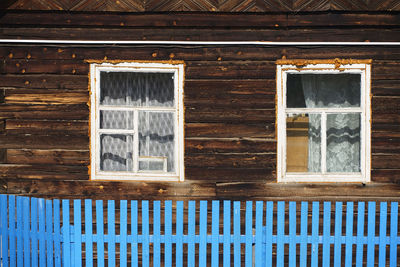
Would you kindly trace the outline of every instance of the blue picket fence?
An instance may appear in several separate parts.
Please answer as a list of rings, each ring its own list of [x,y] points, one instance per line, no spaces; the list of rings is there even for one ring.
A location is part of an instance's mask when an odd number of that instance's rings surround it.
[[[49,200],[8,195],[0,195],[0,246],[1,266],[128,266],[207,266],[241,266],[244,261],[244,266],[355,266],[398,266],[398,252],[400,241],[398,226],[398,203],[330,202],[262,202],[212,201],[210,207],[207,201],[174,202],[170,201],[107,201],[107,209],[102,200]]]

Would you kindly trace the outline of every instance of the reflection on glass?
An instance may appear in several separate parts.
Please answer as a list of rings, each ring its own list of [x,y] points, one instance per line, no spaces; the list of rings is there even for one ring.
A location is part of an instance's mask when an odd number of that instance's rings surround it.
[[[133,158],[132,160],[133,152],[133,135],[113,134],[100,134],[100,145],[101,143],[100,152],[100,170],[105,171],[133,171]]]
[[[360,172],[360,113],[343,113],[341,114],[327,114],[327,155],[327,172]]]
[[[331,107],[335,108],[342,107],[360,107],[361,75],[359,74],[337,73],[339,74],[287,74],[287,108],[324,108]]]
[[[321,114],[302,114],[287,114],[286,123],[286,133],[287,137],[286,148],[286,172],[321,172]]]

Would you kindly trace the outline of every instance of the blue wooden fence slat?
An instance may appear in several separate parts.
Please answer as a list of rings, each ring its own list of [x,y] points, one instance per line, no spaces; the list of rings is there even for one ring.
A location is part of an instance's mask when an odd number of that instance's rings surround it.
[[[97,246],[97,265],[100,267],[104,267],[104,225],[103,220],[104,222],[103,213],[103,201],[101,200],[96,200],[96,226]]]
[[[330,264],[330,240],[329,242],[330,237],[331,217],[331,203],[329,202],[324,202],[323,205],[323,234],[322,243],[323,241],[322,248],[322,265],[325,266],[329,266]]]
[[[15,206],[16,199],[14,195],[10,195],[8,198],[9,202],[9,230],[10,228],[9,237],[9,250],[10,258],[9,260],[10,266],[16,266],[16,233],[15,214],[15,210],[16,204]]]
[[[232,266],[231,265],[231,202],[228,200],[224,200],[223,204],[224,206],[223,213],[224,211],[223,220],[223,266],[228,267]]]
[[[364,231],[365,211],[365,203],[363,202],[358,202],[358,208],[357,213],[358,211],[357,222],[357,235],[356,254],[356,265],[357,267],[361,267],[363,263],[363,243]]]
[[[261,267],[262,265],[262,250],[263,246],[262,241],[263,241],[262,237],[263,233],[263,224],[262,226],[263,220],[263,202],[261,201],[257,201],[256,204],[256,218],[255,225],[256,229],[255,236],[255,261],[254,263],[255,267]]]
[[[168,200],[166,201],[165,202],[165,215],[164,213],[165,219],[165,256],[165,261],[164,265],[168,267],[172,266],[172,201]]]
[[[346,207],[346,231],[345,244],[346,242],[345,249],[345,267],[351,267],[353,262],[352,259],[353,249],[352,251],[353,241],[353,229],[354,203],[352,202],[347,202]]]
[[[341,265],[341,248],[342,244],[341,240],[342,232],[342,202],[336,202],[335,209],[335,222],[334,224],[335,228],[334,249],[334,267],[340,267]]]
[[[219,239],[218,241],[219,235],[219,212],[220,208],[219,205],[219,201],[212,201],[212,245],[211,252],[212,250],[211,257],[211,267],[215,267],[219,266]]]
[[[86,198],[85,203],[85,246],[86,258],[85,262],[87,267],[93,266],[93,234],[92,209],[92,200]]]
[[[22,197],[17,197],[17,267],[22,267],[23,265],[23,213],[22,208],[23,210],[22,203]],[[44,226],[44,222],[42,222],[43,227]],[[43,234],[43,239],[44,237],[44,232]],[[44,266],[44,264],[42,265],[40,266]],[[45,216],[41,217],[44,218],[44,217]],[[44,249],[43,252],[44,254]]]
[[[183,265],[183,218],[184,210],[183,201],[177,201],[176,206],[176,259],[175,266],[178,267],[182,267]]]
[[[293,202],[289,202],[289,266],[291,267],[295,267],[296,265],[296,215],[296,202],[291,201]]]
[[[73,251],[75,259],[74,262],[74,267],[80,267],[82,264],[82,258],[81,254],[82,248],[81,241],[82,243],[81,236],[81,200],[77,199],[76,198],[73,202],[74,222],[73,230],[74,234],[74,239],[73,237],[74,242],[73,247]]]
[[[127,266],[127,216],[127,201],[125,200],[121,200],[120,203],[120,262],[119,266],[123,266],[123,267]]]
[[[241,255],[240,232],[240,202],[236,200],[233,204],[233,209],[234,209],[233,213],[234,219],[233,217],[234,223],[233,229],[234,233],[234,266],[236,267],[240,267],[241,265]]]
[[[300,235],[300,261],[299,263],[300,267],[306,267],[307,265],[307,238],[308,218],[308,202],[301,202],[301,214]]]
[[[153,260],[154,266],[161,266],[160,251],[160,214],[161,210],[160,205],[160,201],[154,201],[153,206],[153,236],[154,234],[153,243]]]
[[[317,267],[318,265],[318,256],[319,238],[319,234],[318,236],[319,230],[319,203],[317,202],[313,202],[312,205],[312,238],[311,257],[311,266],[313,267]]]
[[[62,200],[62,210],[63,226],[62,230],[63,242],[63,266],[65,267],[69,267],[71,266],[71,262],[70,245],[71,244],[70,239],[70,226],[69,221],[70,223],[69,204],[69,200]]]
[[[397,266],[397,250],[398,240],[397,236],[398,228],[398,202],[392,202],[391,205],[390,226],[390,267],[394,267]]]
[[[7,211],[7,195],[1,195],[0,198],[0,222],[1,226],[0,231],[1,239],[2,249],[0,257],[2,260],[0,263],[1,266],[1,263],[5,266],[8,266],[8,231],[9,233],[7,218],[8,220]]]
[[[31,259],[32,266],[38,266],[38,211],[37,213],[38,207],[38,199],[36,198],[31,198],[31,248],[32,252]],[[11,211],[13,211],[13,209],[10,204],[10,217],[11,215]],[[10,247],[11,245],[11,238],[10,240]],[[11,248],[10,250],[10,255],[11,253]],[[59,225],[58,223],[58,227],[60,227]],[[10,199],[11,201],[11,196]],[[57,248],[60,249],[62,248]]]
[[[45,266],[46,262],[45,245],[45,240],[46,236],[45,231],[45,220],[46,216],[45,211],[45,200],[43,199],[39,199],[38,201],[39,225],[39,266]]]
[[[253,202],[251,201],[247,201],[246,204],[246,211],[245,218],[246,222],[245,227],[245,237],[246,235],[245,242],[245,266],[248,267],[252,267],[253,265],[252,261],[253,257],[253,246],[252,248],[253,242],[253,232],[252,234],[253,228],[252,224],[253,218],[252,219],[253,207]]]
[[[23,235],[24,259],[24,265],[25,267],[29,267],[30,265],[30,233],[29,235],[30,229],[30,202],[28,197],[23,197]],[[52,221],[52,217],[51,216],[48,220],[50,224]],[[51,215],[47,215],[48,218]],[[48,266],[52,266],[50,265],[48,264]]]
[[[380,235],[379,240],[379,265],[380,267],[384,267],[386,264],[386,237],[387,217],[387,202],[381,202],[380,207],[380,219],[379,228],[380,226],[379,235]]]
[[[187,259],[189,267],[194,267],[195,265],[195,216],[196,202],[194,201],[189,201],[188,206],[188,259]]]
[[[277,206],[277,247],[276,266],[279,267],[283,267],[284,265],[284,254],[285,256],[284,249],[284,244],[285,216],[285,202],[283,201],[278,201]]]
[[[138,265],[138,219],[137,221],[138,215],[138,202],[136,201],[131,201],[131,233],[132,237],[131,252],[131,266],[133,267],[137,267]]]
[[[374,202],[368,202],[368,226],[367,247],[367,266],[370,267],[374,266],[374,258],[375,250],[374,252],[375,246],[375,215],[376,203]]]
[[[46,224],[45,228],[46,232],[46,252],[47,266],[53,266],[53,225],[52,206],[52,202],[51,200],[47,200],[45,201],[46,207]],[[79,226],[80,228],[80,223]]]
[[[54,228],[54,263],[56,267],[61,266],[61,239],[60,228],[61,230],[60,223],[60,200],[56,199],[54,201],[53,199]]]
[[[266,223],[265,232],[266,230],[265,239],[266,246],[265,249],[265,266],[272,266],[272,244],[273,224],[273,203],[272,201],[268,201],[266,205]]]
[[[207,264],[207,201],[200,201],[200,233],[199,254],[199,266],[201,267],[205,267]]]
[[[147,267],[149,266],[149,259],[150,255],[149,248],[149,201],[145,200],[147,201],[142,201],[142,256],[142,266]],[[167,252],[168,251],[164,252],[167,253]]]
[[[107,213],[108,229],[107,234],[108,232],[108,265],[106,266],[113,267],[116,265],[115,256],[115,241],[116,243],[115,236],[115,201],[113,200],[108,200],[107,207]]]

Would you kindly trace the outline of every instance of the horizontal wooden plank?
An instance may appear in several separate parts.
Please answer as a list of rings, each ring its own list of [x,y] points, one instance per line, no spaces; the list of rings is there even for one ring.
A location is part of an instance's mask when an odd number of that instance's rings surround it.
[[[237,45],[220,45],[216,46],[198,45],[194,46],[190,45],[169,46],[153,45],[117,46],[81,45],[70,45],[62,44],[55,46],[40,46],[27,44],[20,46],[16,46],[3,44],[0,48],[0,54],[4,59],[43,60],[74,60],[81,61],[89,59],[104,60],[125,60],[129,59],[142,60],[168,60],[172,58],[187,61],[202,61],[206,60],[215,61],[248,60],[253,60],[257,61],[264,60],[275,60],[283,57],[297,59],[301,58],[314,59],[349,58],[357,59],[394,60],[400,59],[400,48],[393,46],[332,46],[328,47],[324,46],[259,46]]]
[[[6,121],[6,130],[7,134],[27,133],[32,134],[53,134],[57,133],[72,134],[78,135],[79,134],[88,134],[88,128],[89,124],[88,121],[66,121],[44,120],[23,120],[19,119],[15,120],[11,119]]]
[[[87,166],[90,161],[89,151],[75,150],[54,150],[22,149],[7,149],[7,163],[12,164],[44,164],[53,165],[51,164],[60,165],[80,165]]]
[[[230,97],[229,96],[224,96],[212,98],[197,98],[185,97],[185,101],[184,103],[187,108],[192,109],[200,112],[209,110],[213,108],[221,110],[226,109],[228,113],[229,110],[236,109],[252,109],[275,110],[275,96],[271,95],[261,95],[255,94],[253,95],[238,95]]]
[[[249,168],[251,169],[243,168],[216,168],[194,167],[185,168],[185,179],[192,181],[215,182],[234,182],[253,181],[274,182],[276,178],[276,174],[274,170],[270,168]]]
[[[400,15],[393,13],[391,14],[373,13],[317,13],[300,13],[296,14],[296,13],[288,15],[287,26],[290,27],[324,27],[328,26],[333,27],[341,27],[345,26],[352,27],[365,27],[372,26],[377,27],[393,26],[397,27],[400,23]]]
[[[48,90],[44,89],[38,90],[27,90],[7,90],[5,97],[5,104],[43,104],[62,105],[66,104],[70,105],[79,104],[83,104],[88,103],[89,97],[89,91],[76,92],[67,90]]]
[[[371,159],[371,168],[374,169],[399,169],[400,171],[400,163],[399,165],[400,159],[400,150],[399,153],[393,154],[372,154]]]
[[[55,135],[34,135],[28,134],[10,135],[12,134],[4,135],[0,135],[0,147],[11,149],[57,149],[80,150],[89,150],[89,139],[88,135],[63,135],[59,133]]]
[[[244,105],[240,103],[231,103],[225,107],[227,108],[209,109],[205,109],[201,107],[193,107],[193,105],[188,105],[185,110],[185,122],[193,123],[194,122],[227,122],[240,123],[238,122],[247,123],[268,123],[275,122],[276,113],[274,109],[254,109],[256,110],[242,108]],[[264,103],[259,103],[258,103],[260,107]],[[264,104],[264,108],[269,106]],[[247,101],[251,103],[251,100]]]
[[[185,153],[185,167],[189,168],[193,167],[206,168],[239,168],[252,169],[250,168],[261,169],[259,168],[274,169],[276,166],[276,154],[224,154],[195,154]]]
[[[275,136],[275,124],[240,124],[218,123],[185,123],[185,137],[211,137],[234,138],[246,137],[261,138],[270,138]]]
[[[349,184],[317,183],[310,184],[304,183],[290,183],[286,184],[268,183],[231,183],[230,182],[217,184],[217,196],[224,198],[229,198],[233,196],[247,199],[256,198],[261,198],[270,197],[276,199],[282,198],[282,200],[315,200],[319,201],[331,199],[338,201],[347,201],[370,200],[370,198],[392,200],[400,198],[400,184],[384,184],[374,183],[363,185],[360,183]]]
[[[243,139],[229,140],[201,139],[185,139],[185,153],[191,154],[214,153],[276,153],[276,141],[269,139]]]
[[[62,74],[73,75],[71,74],[80,75],[89,75],[89,64],[81,60],[48,60],[32,59],[28,60],[22,59],[6,59],[0,66],[0,73],[5,74]]]
[[[180,183],[150,182],[137,182],[105,181],[71,181],[43,180],[39,181],[35,180],[19,179],[7,181],[7,192],[10,194],[21,194],[35,196],[60,196],[76,198],[80,197],[98,199],[110,198],[117,199],[161,199],[179,196],[184,197],[215,197],[215,183],[193,182],[187,181]]]
[[[12,104],[0,104],[0,119],[31,119],[54,120],[88,120],[89,116],[89,108],[87,104],[65,105],[34,105]]]
[[[212,96],[216,96],[221,97],[227,95],[233,96],[238,95],[251,95],[256,94],[260,95],[264,94],[269,95],[275,95],[276,91],[276,83],[275,78],[271,79],[212,79],[203,79],[199,80],[189,79],[185,79],[185,98],[189,97],[195,97],[204,98]]]
[[[102,13],[58,13],[55,16],[53,12],[43,11],[39,13],[34,13],[27,11],[8,12],[0,18],[0,25],[4,26],[7,25],[22,25],[29,26],[33,25],[50,26],[58,26],[79,27],[83,26],[90,27],[100,27],[105,26],[112,27],[122,28],[133,27],[156,27],[158,28],[171,27],[175,28],[180,27],[217,27],[221,28],[226,27],[260,27],[264,28],[271,27],[275,28],[279,26],[285,27],[287,18],[285,14],[275,14],[267,16],[260,14],[229,14],[225,13],[219,14],[194,14],[176,13],[172,14],[164,13],[151,13],[143,14],[127,13],[123,15],[110,13],[106,14]],[[388,15],[380,17],[389,23],[397,17]]]
[[[276,72],[276,68],[275,61],[223,61],[219,62],[201,61],[194,61],[192,62],[187,62],[185,70],[185,76],[189,79],[207,79],[211,78],[234,79],[274,79]]]
[[[374,129],[375,125],[380,124],[389,124],[393,125],[397,123],[400,123],[400,114],[396,112],[391,112],[393,113],[373,113],[372,116],[372,129]]]
[[[396,28],[387,28],[383,29],[377,28],[342,28],[338,29],[332,28],[300,29],[290,29],[285,30],[275,29],[240,29],[234,28],[230,29],[202,28],[172,28],[168,29],[156,28],[150,30],[146,28],[139,29],[133,28],[73,28],[61,27],[35,28],[27,27],[23,28],[3,27],[0,30],[0,38],[9,39],[19,38],[36,39],[45,39],[52,35],[52,39],[77,40],[177,40],[181,41],[185,40],[200,41],[300,41],[304,42],[319,41],[334,42],[339,40],[345,42],[358,42],[371,41],[396,42],[400,40],[400,29]]]
[[[373,97],[372,98],[372,114],[385,113],[383,114],[390,113],[397,113],[400,109],[400,97],[384,96],[381,97],[375,96]]]
[[[88,77],[87,73],[84,75],[73,75],[65,74],[61,75],[43,74],[22,75],[18,74],[8,74],[0,75],[0,89],[50,89],[77,90],[88,91]]]
[[[374,137],[374,135],[372,135],[371,146],[372,153],[380,153],[395,154],[399,152],[400,150],[400,138],[398,137],[384,137],[386,136],[380,137]],[[386,134],[390,136],[390,132]]]
[[[4,164],[0,164],[0,177],[4,178],[25,179],[41,179],[58,180],[56,179],[65,180],[87,180],[89,176],[88,175],[88,170],[87,166],[77,166],[57,165],[53,164],[35,165]]]
[[[400,96],[400,80],[373,80],[371,86],[373,87],[371,88],[373,96]]]
[[[399,185],[400,183],[400,169],[398,168],[394,169],[374,169],[371,171],[371,175],[372,181],[382,183],[390,183]]]

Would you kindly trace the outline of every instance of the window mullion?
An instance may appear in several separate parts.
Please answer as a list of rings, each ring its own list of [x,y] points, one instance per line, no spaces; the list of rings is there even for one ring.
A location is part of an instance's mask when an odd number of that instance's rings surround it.
[[[322,174],[325,174],[326,172],[326,157],[327,147],[326,122],[326,116],[327,118],[326,112],[322,112],[321,115],[321,170]]]
[[[134,173],[137,173],[138,171],[138,163],[139,143],[138,124],[138,111],[136,108],[134,111],[134,119],[133,117],[134,122],[132,123],[134,123],[133,128],[134,126],[134,134],[133,151],[132,155],[133,159],[133,169]]]

